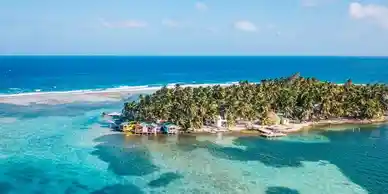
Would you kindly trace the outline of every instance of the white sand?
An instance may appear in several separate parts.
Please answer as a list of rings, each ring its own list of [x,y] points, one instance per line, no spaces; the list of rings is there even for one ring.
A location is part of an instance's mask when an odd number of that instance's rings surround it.
[[[260,126],[265,128],[269,127],[269,128],[278,130],[280,132],[286,133],[290,133],[299,132],[305,129],[308,129],[317,126],[321,126],[340,125],[344,125],[348,124],[350,125],[365,124],[384,123],[388,122],[388,117],[384,117],[384,118],[372,120],[365,120],[349,119],[343,118],[335,119],[323,120],[315,122],[292,123],[285,125]]]
[[[385,117],[380,119],[371,120],[367,120],[347,119],[343,118],[335,119],[323,120],[315,122],[292,123],[291,123],[284,125],[272,125],[268,126],[260,125],[256,125],[256,130],[259,128],[263,130],[276,130],[283,133],[294,133],[298,132],[318,126],[322,126],[324,129],[326,125],[327,126],[334,127],[331,125],[349,125],[370,124],[387,123],[388,121],[388,116]],[[228,131],[233,132],[239,132],[252,129],[253,128],[247,128],[246,126],[242,125],[237,125],[237,126],[229,128]],[[217,127],[212,127],[206,126],[201,129],[197,129],[196,132],[213,132],[217,131]]]
[[[0,95],[0,103],[9,104],[22,105],[26,106],[32,104],[48,104],[52,105],[57,104],[61,104],[77,102],[94,102],[115,101],[119,101],[128,97],[135,94],[146,93],[150,93],[155,91],[155,88],[140,88],[136,89],[132,88],[116,88],[114,89],[110,89],[99,91],[80,91],[58,92],[36,93],[17,94],[11,95]]]
[[[63,104],[77,102],[94,102],[115,101],[119,101],[127,98],[132,95],[141,94],[147,94],[152,93],[162,88],[160,87],[135,86],[133,87],[125,87],[113,88],[102,90],[79,90],[75,91],[55,92],[39,92],[27,93],[4,95],[0,95],[0,103],[7,104],[22,105],[27,106],[31,104],[48,104],[52,105],[57,104]],[[229,84],[194,84],[182,85],[182,87],[204,87],[208,86],[219,85],[223,87],[228,86],[234,84],[233,83]],[[166,86],[169,88],[173,88],[176,85],[171,84]]]
[[[349,125],[355,124],[353,125],[362,124],[369,124],[380,123],[384,123],[388,122],[388,117],[384,117],[380,119],[367,120],[349,119],[343,118],[335,119],[323,120],[316,122],[307,122],[299,124],[290,124],[285,126],[285,129],[281,130],[280,131],[288,133],[294,132],[298,132],[302,130],[310,127],[319,126],[323,126],[328,125],[326,126],[334,125],[338,125],[351,124]]]

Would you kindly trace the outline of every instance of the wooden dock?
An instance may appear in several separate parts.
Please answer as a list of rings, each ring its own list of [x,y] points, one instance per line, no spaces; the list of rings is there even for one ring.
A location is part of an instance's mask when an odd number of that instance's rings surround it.
[[[271,138],[281,137],[288,136],[286,134],[282,133],[262,133],[260,134],[262,137]]]
[[[256,128],[257,130],[261,132],[261,134],[259,134],[263,137],[270,138],[280,137],[287,136],[287,134],[281,132],[277,132],[270,129],[262,128]]]
[[[136,131],[132,134],[143,135],[156,135],[159,133],[151,132],[138,132]]]
[[[179,131],[175,130],[170,131],[166,132],[163,132],[154,130],[148,131],[139,130],[135,130],[134,129],[133,134],[140,135],[156,135],[161,134],[174,135],[179,133]]]

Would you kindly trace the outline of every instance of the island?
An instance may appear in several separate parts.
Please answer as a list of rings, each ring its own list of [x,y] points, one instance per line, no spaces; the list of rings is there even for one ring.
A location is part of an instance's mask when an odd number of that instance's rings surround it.
[[[322,124],[359,124],[381,122],[387,121],[388,105],[388,86],[384,84],[355,84],[349,79],[343,84],[329,82],[307,77],[301,77],[299,72],[291,76],[273,79],[267,79],[257,83],[250,83],[246,81],[241,81],[237,84],[223,85],[214,85],[195,87],[187,87],[179,85],[172,87],[164,87],[154,93],[146,95],[140,95],[138,100],[125,103],[122,113],[122,120],[121,129],[135,133],[151,133],[168,132],[171,125],[175,134],[177,129],[181,132],[208,132],[231,131],[258,131],[261,135],[269,137],[282,136],[291,132],[297,132],[304,128]]]

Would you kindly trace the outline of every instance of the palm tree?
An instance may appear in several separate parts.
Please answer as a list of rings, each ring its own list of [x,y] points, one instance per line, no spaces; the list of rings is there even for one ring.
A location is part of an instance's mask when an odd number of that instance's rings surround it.
[[[322,82],[314,78],[301,78],[299,73],[297,73],[288,78],[267,79],[258,84],[252,84],[247,81],[242,81],[237,84],[224,87],[219,85],[195,88],[189,87],[182,87],[178,84],[173,88],[164,87],[152,94],[148,95],[141,95],[138,101],[125,103],[123,110],[123,115],[129,120],[141,120],[154,121],[158,119],[162,119],[176,123],[186,129],[193,129],[200,128],[204,125],[206,121],[213,120],[219,115],[226,116],[229,126],[233,126],[238,119],[250,121],[259,121],[264,124],[268,124],[271,120],[267,117],[271,111],[281,113],[286,117],[296,120],[300,120],[327,119],[335,117],[346,117],[362,119],[369,119],[381,117],[388,111],[388,89],[387,85],[378,84],[370,85],[354,85],[350,79],[343,86],[328,82]]]

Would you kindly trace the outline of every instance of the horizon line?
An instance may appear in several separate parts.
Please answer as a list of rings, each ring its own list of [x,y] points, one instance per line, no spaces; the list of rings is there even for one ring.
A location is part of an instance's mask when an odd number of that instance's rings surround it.
[[[115,54],[0,54],[0,57],[337,57],[342,58],[340,57],[348,58],[346,57],[365,58],[388,58],[388,55],[242,55],[230,54],[226,54],[216,55],[218,54],[210,55],[157,55],[159,54],[151,55],[135,55]]]

